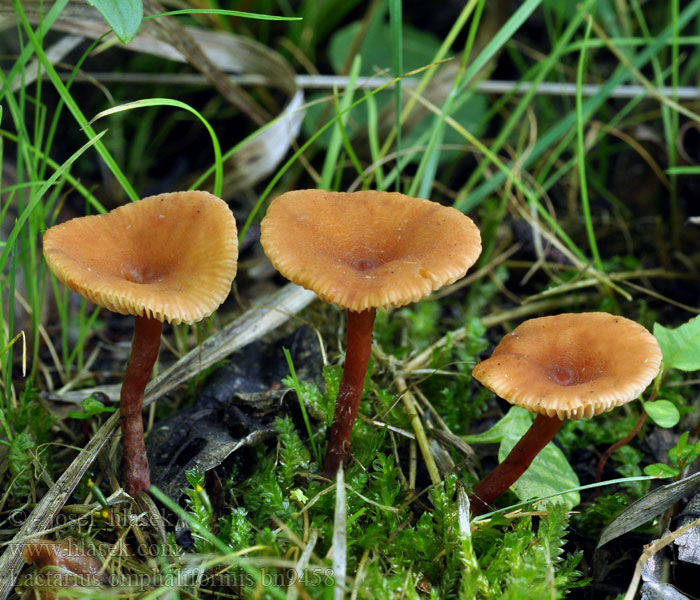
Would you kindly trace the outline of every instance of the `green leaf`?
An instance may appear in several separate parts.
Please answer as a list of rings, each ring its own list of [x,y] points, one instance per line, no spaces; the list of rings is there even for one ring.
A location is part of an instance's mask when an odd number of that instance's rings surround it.
[[[664,428],[670,428],[675,426],[680,420],[680,413],[674,404],[667,400],[657,400],[653,402],[644,402],[644,407],[648,415],[657,426]]]
[[[674,467],[682,468],[682,464],[683,458],[686,453],[687,444],[690,432],[686,431],[679,438],[677,444],[668,451],[669,460]]]
[[[668,465],[661,463],[654,463],[656,464],[647,465],[644,470],[645,475],[656,477],[675,477],[680,474],[680,470]]]
[[[83,411],[69,411],[68,415],[70,418],[81,419],[88,419],[95,415],[107,412],[109,413],[117,411],[116,407],[111,407],[104,404],[93,395],[90,395],[81,402]]]
[[[700,315],[692,320],[674,329],[668,329],[658,323],[654,324],[654,334],[662,350],[665,368],[673,368],[685,371],[694,371],[700,369]]]
[[[671,465],[681,471],[697,459],[700,454],[700,442],[693,444],[688,444],[688,440],[690,432],[686,431],[680,436],[676,445],[668,451],[669,460]]]
[[[359,75],[366,76],[373,76],[379,71],[385,71],[391,74],[392,64],[392,54],[390,50],[392,42],[390,25],[375,19],[367,28],[359,48],[356,53],[362,57],[362,67]],[[431,63],[440,48],[440,39],[435,36],[404,23],[402,27],[403,57],[403,71],[407,72]],[[329,49],[329,57],[333,68],[336,73],[340,73],[347,59],[348,54],[353,47],[353,41],[363,25],[359,20],[339,30],[331,39]]]
[[[527,410],[512,407],[504,417],[488,430],[478,434],[463,436],[463,439],[469,444],[481,444],[500,443],[511,427],[523,432],[528,428],[532,421]]]
[[[100,13],[122,43],[127,44],[136,36],[143,18],[143,6],[141,0],[88,0],[88,4],[94,6]]]
[[[523,475],[513,484],[512,489],[521,501],[553,494],[565,490],[578,487],[580,484],[577,476],[561,451],[555,444],[549,443],[538,455]],[[533,419],[531,413],[524,409],[513,406],[501,420],[488,430],[479,434],[463,436],[466,442],[471,444],[500,442],[498,457],[501,463],[510,451],[530,427]],[[580,501],[579,492],[571,492],[553,498],[551,501],[569,508],[576,506]]]
[[[578,477],[562,452],[557,446],[550,442],[536,457],[523,475],[513,484],[511,489],[523,501],[549,495],[580,486]],[[509,426],[505,429],[498,454],[499,462],[503,461],[508,454],[529,428],[532,423],[532,415],[524,409],[517,407],[512,407],[502,422],[510,417]],[[580,503],[580,495],[577,491],[552,497],[549,501],[563,506],[570,509]]]
[[[681,460],[684,468],[696,460],[700,454],[700,442],[686,447],[683,452]]]

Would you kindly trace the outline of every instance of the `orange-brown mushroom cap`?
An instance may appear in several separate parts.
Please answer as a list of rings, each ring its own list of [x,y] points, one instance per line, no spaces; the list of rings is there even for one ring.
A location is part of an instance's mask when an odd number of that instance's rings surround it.
[[[558,417],[562,420],[595,416],[634,399],[640,395],[658,373],[662,356],[658,343],[652,334],[639,324],[626,318],[600,312],[574,314],[564,314],[531,319],[523,323],[504,337],[494,350],[492,356],[476,365],[472,372],[474,377],[500,397],[532,412]]]
[[[358,311],[390,305],[401,306],[418,300],[440,287],[462,278],[481,253],[480,234],[473,221],[457,210],[426,200],[414,198],[397,193],[370,191],[348,193],[317,190],[300,190],[285,193],[272,201],[261,224],[261,242],[268,257],[277,270],[289,280],[315,292],[322,299],[353,311]]]
[[[202,191],[163,193],[119,207],[106,214],[76,218],[48,229],[43,237],[43,252],[49,267],[56,277],[77,293],[96,304],[118,313],[149,317],[161,321],[193,323],[211,314],[228,296],[237,267],[237,234],[235,220],[227,204],[212,194]]]

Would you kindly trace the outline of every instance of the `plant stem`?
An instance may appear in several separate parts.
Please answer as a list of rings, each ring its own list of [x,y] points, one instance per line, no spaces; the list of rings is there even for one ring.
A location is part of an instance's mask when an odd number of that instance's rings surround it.
[[[395,380],[396,386],[401,394],[401,398],[405,408],[410,418],[413,430],[431,480],[432,484],[438,484],[441,480],[440,473],[435,461],[434,457],[430,449],[430,445],[416,407],[416,401],[408,387],[404,378],[398,375]]]
[[[123,443],[123,454],[126,490],[132,497],[150,487],[150,474],[144,438],[142,411],[144,389],[150,377],[152,369],[158,355],[162,325],[160,321],[146,317],[137,317],[135,319],[135,326],[131,352],[121,390],[120,402],[121,424]]]
[[[612,454],[620,448],[626,445],[638,434],[645,422],[647,417],[647,412],[643,409],[637,422],[629,434],[622,439],[608,447],[600,459],[596,471],[595,483],[600,483],[605,465]],[[652,391],[647,402],[653,402],[656,398],[663,376],[662,372],[656,380]],[[596,497],[600,496],[600,489],[596,487]]]
[[[350,448],[350,440],[353,424],[356,418],[363,389],[365,376],[371,351],[372,335],[376,309],[372,308],[366,311],[358,312],[348,310],[346,356],[343,374],[340,384],[323,470],[324,476],[333,479],[340,465],[344,463]]]
[[[480,515],[486,506],[505,492],[527,469],[539,452],[550,442],[561,427],[563,422],[557,416],[549,417],[540,413],[529,429],[512,450],[503,462],[498,465],[490,474],[476,485],[470,498],[472,516]]]

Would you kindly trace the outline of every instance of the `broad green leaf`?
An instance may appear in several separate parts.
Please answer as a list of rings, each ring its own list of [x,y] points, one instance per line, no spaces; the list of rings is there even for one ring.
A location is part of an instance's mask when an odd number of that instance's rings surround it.
[[[577,476],[561,451],[555,444],[549,443],[538,455],[523,475],[513,484],[512,489],[521,501],[553,494],[565,490],[578,487],[580,484]],[[466,442],[472,444],[500,442],[498,457],[502,463],[510,451],[530,427],[533,420],[531,413],[519,407],[512,407],[501,420],[488,430],[479,434],[464,436]],[[580,496],[578,492],[570,492],[554,498],[550,501],[559,503],[570,508],[580,503]]]
[[[372,76],[377,74],[378,70],[386,70],[387,76],[391,73],[392,66],[391,35],[390,24],[375,20],[367,29],[357,53],[362,57],[362,68],[359,75]],[[433,35],[420,30],[404,23],[402,27],[403,59],[403,67],[405,73],[431,63],[440,48],[440,39]],[[330,42],[329,51],[329,58],[336,73],[340,73],[347,58],[348,53],[352,48],[352,43],[362,26],[361,22],[357,21],[348,25],[334,34]]]
[[[644,469],[645,475],[656,477],[675,477],[681,474],[679,470],[671,466],[667,465],[663,463],[654,463],[656,464],[647,465]]]
[[[358,52],[362,58],[361,76],[375,76],[383,71],[386,78],[392,71],[392,41],[390,25],[376,18],[367,28]],[[431,64],[440,49],[441,41],[435,36],[404,23],[402,27],[403,73]],[[475,94],[464,101],[458,97],[454,102],[450,114],[455,120],[472,132],[480,131],[482,119],[489,107],[487,95]],[[352,42],[361,27],[360,21],[350,24],[334,34],[329,47],[329,57],[335,72],[340,72],[352,47]],[[424,119],[406,131],[406,147],[426,144],[424,135],[434,124],[432,119]],[[308,116],[305,120],[305,131],[310,132],[316,127],[320,116],[329,114],[325,103],[309,107]],[[368,127],[366,111],[355,111],[352,115],[352,121],[348,131],[366,131]],[[446,126],[443,144],[464,144],[464,138],[450,127]],[[378,95],[377,100],[380,111],[393,101],[393,96],[389,93]],[[416,153],[415,158],[416,163],[420,159],[421,153]],[[321,97],[328,94],[318,94]]]
[[[674,329],[668,329],[658,323],[654,324],[654,334],[662,350],[665,368],[673,368],[685,371],[694,371],[700,369],[700,315],[692,320]]]
[[[127,44],[134,38],[138,31],[143,18],[143,6],[141,0],[88,0],[88,4],[94,6],[100,13],[122,43]]]
[[[514,492],[522,501],[552,494],[580,486],[578,477],[562,452],[557,446],[550,442],[536,457],[526,471],[511,487]],[[509,425],[505,430],[498,453],[499,461],[503,461],[510,451],[525,433],[532,423],[532,415],[522,408],[512,407],[507,415],[501,422],[513,413]],[[550,502],[561,504],[568,508],[572,508],[580,503],[580,494],[576,492],[571,492],[551,498]]]
[[[667,400],[657,400],[653,402],[644,402],[644,407],[648,415],[657,426],[664,428],[670,428],[675,426],[680,420],[680,413],[674,404]]]
[[[503,438],[511,427],[524,432],[533,421],[526,410],[513,407],[509,411],[502,419],[489,429],[481,433],[463,436],[463,439],[470,444],[482,444],[497,443],[501,442]]]

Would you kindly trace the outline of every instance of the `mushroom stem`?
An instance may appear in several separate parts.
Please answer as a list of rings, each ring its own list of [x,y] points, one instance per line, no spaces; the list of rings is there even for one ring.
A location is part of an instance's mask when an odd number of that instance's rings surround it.
[[[470,498],[472,516],[476,516],[482,513],[486,506],[505,492],[527,469],[537,455],[553,438],[562,426],[563,421],[556,416],[551,417],[539,414],[529,429],[513,448],[504,461],[476,485]]]
[[[144,433],[142,415],[143,395],[159,350],[162,322],[138,315],[135,319],[135,325],[131,352],[121,390],[120,401],[121,424],[123,443],[123,454],[126,490],[132,497],[150,487],[150,474],[144,439]]]
[[[323,472],[326,477],[333,478],[338,470],[339,466],[344,463],[350,448],[350,440],[353,424],[356,418],[362,394],[367,367],[371,350],[372,334],[376,311],[375,307],[364,311],[358,312],[348,310],[346,333],[347,339],[345,365],[336,402],[335,411],[325,458]]]

